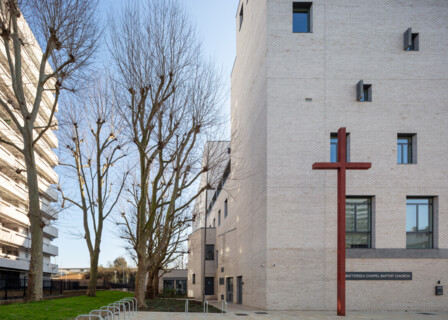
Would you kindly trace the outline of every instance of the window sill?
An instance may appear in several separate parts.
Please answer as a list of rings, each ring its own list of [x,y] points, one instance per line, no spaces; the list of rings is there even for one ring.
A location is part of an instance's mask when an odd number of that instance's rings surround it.
[[[346,248],[346,258],[350,258],[357,259],[355,258],[374,259],[410,259],[408,258],[417,259],[448,259],[448,249],[407,249],[403,248],[397,249],[374,249]]]

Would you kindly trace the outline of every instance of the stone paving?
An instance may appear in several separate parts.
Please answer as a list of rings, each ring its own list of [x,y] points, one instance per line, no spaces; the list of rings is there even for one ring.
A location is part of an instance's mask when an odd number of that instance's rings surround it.
[[[206,316],[201,313],[191,313],[187,314],[183,313],[159,312],[138,312],[137,315],[132,319],[139,320],[150,320],[154,319],[161,320],[170,320],[217,319],[236,319],[259,320],[273,319],[276,320],[328,320],[342,320],[344,318],[336,316],[335,313],[329,312],[302,312],[298,311],[280,312],[272,312],[270,311],[265,314],[257,314],[253,312],[239,312],[240,314],[244,314],[246,316],[240,316],[235,313],[231,312],[227,314],[209,314]],[[349,312],[345,318],[347,320],[427,320],[448,320],[448,313],[442,313],[420,314],[416,312]]]
[[[270,319],[279,320],[342,320],[345,318],[336,316],[336,311],[332,312],[282,311],[263,311],[240,305],[234,304],[228,304],[228,313],[223,314],[211,313],[205,315],[202,313],[190,313],[152,312],[138,312],[134,319],[137,320],[150,320],[154,319],[161,320],[173,320],[226,319],[266,320]],[[408,312],[347,312],[345,319],[350,320],[448,320],[448,312],[424,312],[410,311]],[[211,301],[210,304],[220,308],[221,303]]]

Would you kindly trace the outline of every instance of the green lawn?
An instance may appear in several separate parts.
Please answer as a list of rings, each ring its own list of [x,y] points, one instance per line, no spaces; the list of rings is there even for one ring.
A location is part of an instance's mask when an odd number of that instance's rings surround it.
[[[98,309],[102,306],[104,306],[128,296],[133,296],[132,293],[117,291],[97,291],[97,297],[89,297],[83,296],[27,303],[22,303],[0,306],[0,319],[5,320],[67,320],[72,319],[81,314],[88,314],[91,310]]]
[[[145,310],[141,309],[140,311],[146,311],[167,312],[185,312],[185,300],[172,299],[164,298],[155,298],[157,299],[147,301],[149,308]],[[203,312],[203,306],[201,302],[190,300],[189,303],[189,312]],[[213,306],[209,305],[209,313],[221,313],[221,311]]]

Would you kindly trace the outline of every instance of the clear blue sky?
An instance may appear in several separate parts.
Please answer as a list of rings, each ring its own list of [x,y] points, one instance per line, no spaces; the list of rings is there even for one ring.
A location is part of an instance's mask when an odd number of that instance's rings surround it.
[[[205,55],[211,58],[222,71],[227,99],[225,104],[226,114],[230,115],[230,76],[235,56],[235,17],[239,0],[181,0],[187,8],[192,19],[196,23],[198,34],[202,42]],[[74,230],[81,230],[81,213],[76,211],[68,213],[62,213],[57,224],[59,231],[59,238],[54,241],[55,245],[59,246],[59,255],[56,259],[56,263],[61,267],[89,267],[89,254],[84,240],[76,238],[72,235]],[[118,238],[115,224],[107,223],[104,232],[99,263],[105,266],[119,256],[125,256],[129,264],[130,260],[123,248],[123,242]],[[100,0],[100,11],[106,15],[110,11],[117,12],[123,0]]]

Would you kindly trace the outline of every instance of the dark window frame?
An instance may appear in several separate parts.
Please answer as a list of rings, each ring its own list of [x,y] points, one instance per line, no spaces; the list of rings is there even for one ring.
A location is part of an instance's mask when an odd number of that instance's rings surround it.
[[[338,154],[337,150],[338,144],[338,133],[332,132],[330,134],[330,162],[334,163],[339,161],[338,160]],[[350,133],[346,133],[346,162],[350,162]],[[332,152],[333,148],[331,147],[334,147],[334,151],[335,153]]]
[[[416,231],[406,231],[406,249],[434,249],[434,197],[406,197],[406,212],[408,207],[409,206],[416,206]],[[417,235],[419,234],[427,234],[429,237],[429,247],[408,247],[408,235]],[[419,231],[419,205],[428,205],[428,224],[429,230],[425,230]],[[408,203],[408,200],[422,200],[422,203]],[[408,218],[407,211],[406,213],[406,224]],[[425,200],[428,203],[424,203]],[[407,230],[407,225],[406,228]]]
[[[404,134],[398,133],[397,136],[397,164],[414,164],[416,163],[415,144],[415,134]],[[407,161],[405,161],[404,146],[407,146],[408,151],[407,152],[406,157]],[[401,157],[401,162],[398,156],[399,152]],[[400,142],[400,140],[406,140],[406,142]]]
[[[194,273],[192,276],[192,284],[195,284],[196,282],[196,276]]]
[[[356,246],[348,247],[346,243],[346,248],[357,249],[369,249],[373,247],[372,242],[373,244],[372,238],[373,240],[372,233],[372,224],[373,220],[372,215],[372,196],[346,196],[346,221],[347,219],[347,205],[354,205],[354,218],[353,225],[355,230],[351,231],[346,227],[346,234],[368,234],[368,240],[367,247],[363,246]],[[367,217],[368,226],[367,231],[361,231],[357,230],[357,207],[366,205],[366,204],[354,201],[353,200],[367,200],[367,205],[368,219]],[[346,241],[347,243],[347,236]]]
[[[292,29],[293,33],[312,33],[312,6],[313,2],[293,2],[292,11]],[[298,29],[298,26],[295,27],[294,21],[297,19],[297,14],[306,14],[307,20],[307,24],[306,29]]]
[[[206,247],[206,252],[205,257],[206,261],[213,261],[214,259],[214,248],[215,246],[211,244],[207,244]]]
[[[221,224],[221,210],[218,210],[218,228]]]
[[[404,36],[404,48],[402,48],[406,51],[419,51],[419,33],[412,33],[412,28],[409,28],[405,31]]]

